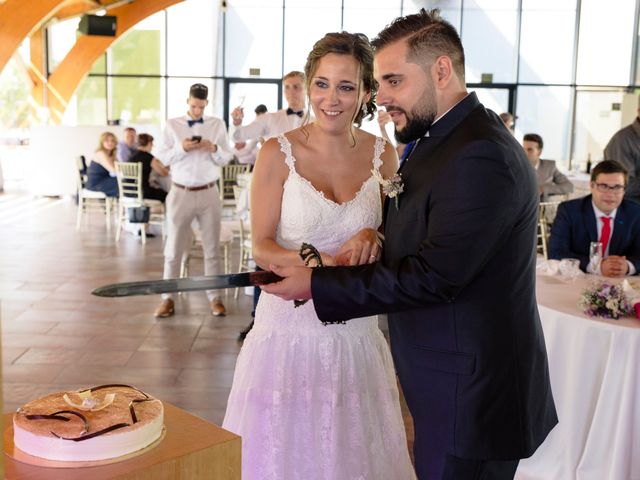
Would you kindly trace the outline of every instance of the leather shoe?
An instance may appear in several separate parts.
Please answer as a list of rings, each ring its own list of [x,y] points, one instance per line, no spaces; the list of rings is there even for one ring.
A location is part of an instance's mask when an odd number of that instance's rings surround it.
[[[253,319],[250,324],[243,330],[239,333],[238,337],[238,341],[244,341],[244,340],[253,327],[254,323]]]
[[[174,314],[174,301],[171,299],[164,299],[154,312],[154,316],[163,318],[171,316]]]
[[[211,312],[213,316],[225,316],[226,314],[226,309],[223,303],[218,299],[213,299],[210,304]]]

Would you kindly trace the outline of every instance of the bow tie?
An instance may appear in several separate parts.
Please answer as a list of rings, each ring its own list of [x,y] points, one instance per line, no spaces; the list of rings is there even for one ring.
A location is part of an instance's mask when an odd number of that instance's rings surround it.
[[[287,115],[296,115],[300,117],[303,117],[304,111],[294,111],[293,109],[289,108],[286,110]]]
[[[204,124],[203,123],[203,118],[201,117],[200,119],[194,120],[187,120],[188,126],[191,127],[195,124],[198,123]]]

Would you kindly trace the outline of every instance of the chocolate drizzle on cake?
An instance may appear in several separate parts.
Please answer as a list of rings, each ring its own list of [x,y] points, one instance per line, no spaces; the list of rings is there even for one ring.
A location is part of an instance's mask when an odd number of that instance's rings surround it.
[[[131,423],[120,423],[112,425],[95,432],[87,433],[90,429],[90,423],[86,416],[79,412],[72,410],[62,410],[49,414],[26,414],[25,417],[29,420],[49,420],[70,421],[71,419],[62,415],[63,414],[73,415],[81,419],[84,423],[84,427],[80,436],[71,438],[62,436],[50,430],[50,433],[58,438],[77,442],[94,438],[118,429],[128,427],[139,422],[135,412],[135,405],[139,403],[156,400],[144,392],[132,386],[124,384],[106,384],[79,391],[79,393],[92,392],[108,388],[126,388],[131,389],[143,396],[143,398],[135,399],[131,400],[128,407],[131,418]],[[19,409],[18,413],[22,413]]]

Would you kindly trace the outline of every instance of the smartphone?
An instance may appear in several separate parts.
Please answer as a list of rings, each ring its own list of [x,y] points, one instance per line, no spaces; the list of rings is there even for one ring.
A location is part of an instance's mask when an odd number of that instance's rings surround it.
[[[191,141],[200,142],[202,140],[202,136],[195,136],[195,135],[191,137]]]

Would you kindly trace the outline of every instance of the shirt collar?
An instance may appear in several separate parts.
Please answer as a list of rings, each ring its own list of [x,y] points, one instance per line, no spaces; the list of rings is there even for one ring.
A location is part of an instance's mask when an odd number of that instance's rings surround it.
[[[608,215],[598,209],[592,199],[592,206],[597,220],[598,219],[599,219],[604,216],[604,217],[608,217],[614,220],[617,212],[617,208],[615,209]]]

